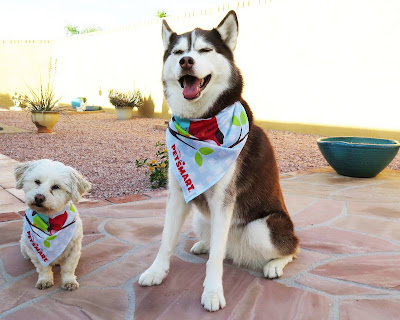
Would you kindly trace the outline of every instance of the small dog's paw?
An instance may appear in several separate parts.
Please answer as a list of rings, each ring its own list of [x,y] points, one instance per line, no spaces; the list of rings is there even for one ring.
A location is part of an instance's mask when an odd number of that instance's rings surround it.
[[[44,289],[52,287],[54,284],[54,282],[50,280],[41,280],[37,281],[37,282],[35,286],[36,288],[41,290]]]
[[[209,249],[209,247],[206,243],[202,241],[198,241],[198,242],[194,244],[190,251],[194,254],[196,254],[196,255],[208,253]]]
[[[283,257],[285,258],[280,258],[274,259],[270,261],[265,265],[263,269],[264,277],[268,279],[273,279],[281,277],[283,274],[283,269],[286,265],[288,262],[292,261],[292,257]]]
[[[157,271],[149,269],[147,269],[140,277],[138,282],[140,286],[150,286],[157,285],[161,284],[163,280],[166,276],[168,272],[169,271]]]
[[[65,290],[72,291],[73,291],[79,288],[79,283],[76,281],[66,281],[68,282],[63,282],[61,288]]]
[[[226,302],[224,296],[223,290],[221,289],[222,290],[208,291],[204,290],[204,291],[201,298],[201,302],[204,308],[209,311],[211,312],[216,311],[220,309],[222,309],[226,306]]]

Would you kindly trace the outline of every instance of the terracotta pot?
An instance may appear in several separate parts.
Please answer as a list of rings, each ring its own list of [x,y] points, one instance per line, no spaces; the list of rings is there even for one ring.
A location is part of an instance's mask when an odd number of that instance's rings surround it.
[[[132,118],[133,112],[133,108],[129,107],[130,108],[116,108],[117,118],[119,120],[127,120]]]
[[[59,118],[59,112],[55,111],[31,111],[31,117],[32,121],[36,126],[38,130],[38,133],[51,133]]]

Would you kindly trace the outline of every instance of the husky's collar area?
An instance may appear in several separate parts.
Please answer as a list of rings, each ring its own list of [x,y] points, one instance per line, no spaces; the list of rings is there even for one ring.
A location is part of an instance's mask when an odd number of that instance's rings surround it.
[[[235,65],[232,51],[236,46],[238,31],[238,24],[236,16],[233,12],[226,16],[216,29],[206,30],[197,28],[190,32],[179,35],[172,31],[164,19],[162,33],[165,52],[164,57],[163,80],[165,95],[173,114],[183,118],[209,118],[215,116],[222,110],[240,100],[243,86],[243,81],[239,70]]]

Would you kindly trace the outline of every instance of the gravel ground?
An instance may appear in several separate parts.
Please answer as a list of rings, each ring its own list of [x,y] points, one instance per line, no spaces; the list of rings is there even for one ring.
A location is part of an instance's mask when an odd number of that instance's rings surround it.
[[[97,199],[120,196],[152,190],[149,180],[144,168],[136,168],[135,159],[155,158],[156,149],[155,145],[157,141],[165,142],[165,132],[152,128],[157,124],[163,124],[165,120],[159,119],[136,118],[119,122],[113,114],[99,113],[97,114],[61,115],[53,134],[22,133],[18,134],[0,134],[0,153],[19,161],[26,161],[44,158],[60,161],[75,168],[90,180],[93,185],[89,197]],[[283,131],[265,130],[274,146],[279,168],[281,173],[310,169],[328,165],[320,153],[315,140],[320,136],[312,135],[307,135]],[[0,108],[0,123],[29,130],[37,130],[30,118],[30,114],[26,112],[12,112]],[[400,170],[400,153],[390,165],[391,169]]]

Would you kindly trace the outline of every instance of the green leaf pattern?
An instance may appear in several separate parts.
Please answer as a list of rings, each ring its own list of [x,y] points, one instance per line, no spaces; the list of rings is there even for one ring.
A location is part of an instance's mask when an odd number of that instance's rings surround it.
[[[52,236],[49,236],[45,239],[43,243],[45,247],[50,248],[51,245],[49,241],[50,241],[56,238],[58,236],[54,235],[50,235]]]
[[[196,152],[195,156],[195,160],[197,164],[197,165],[201,167],[203,162],[203,159],[200,153],[198,152]]]

